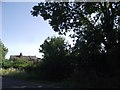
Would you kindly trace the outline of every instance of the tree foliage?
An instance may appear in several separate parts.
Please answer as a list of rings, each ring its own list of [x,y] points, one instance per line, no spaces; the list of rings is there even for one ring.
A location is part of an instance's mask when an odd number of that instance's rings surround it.
[[[72,65],[70,64],[71,62],[67,59],[69,56],[68,44],[66,43],[64,38],[60,37],[48,37],[44,42],[41,46],[40,44],[40,53],[41,51],[44,55],[43,54],[43,58],[40,64],[37,68],[37,70],[38,68],[37,73],[39,73],[42,78],[50,80],[59,80],[64,78],[69,75],[70,72],[71,74],[72,69],[71,71]]]
[[[55,57],[55,58],[60,57],[64,55],[70,54],[69,53],[69,52],[67,48],[70,48],[66,45],[68,45],[68,43],[65,43],[65,39],[61,37],[50,37],[52,38],[48,37],[44,42],[41,46],[40,44],[40,48],[39,51],[44,54],[43,57],[47,59],[47,58],[51,58],[51,59]]]
[[[38,5],[34,6],[32,11],[31,12],[32,15],[37,17],[38,15],[42,16],[44,20],[47,20],[52,27],[54,31],[59,33],[60,34],[65,35],[69,32],[71,32],[70,37],[75,39],[75,45],[72,49],[72,54],[71,52],[70,56],[75,62],[74,65],[78,71],[82,68],[87,71],[93,70],[93,69],[97,72],[101,72],[104,74],[109,72],[109,74],[112,73],[112,74],[116,72],[113,72],[120,69],[119,64],[120,64],[119,57],[120,50],[119,52],[120,44],[120,2],[53,2],[40,2],[42,3],[38,3]],[[114,54],[114,53],[118,53],[118,54]],[[54,57],[54,56],[55,55],[51,56]],[[114,56],[115,60],[113,58]]]
[[[9,61],[11,60],[6,59],[2,61],[2,68],[8,69],[7,68],[13,67],[13,62]]]
[[[117,46],[120,42],[120,20],[120,2],[72,2],[53,2],[55,3],[49,2],[42,3],[44,2],[40,3],[37,4],[39,5],[34,6],[32,11],[31,12],[33,16],[38,16],[38,15],[42,16],[44,20],[48,20],[54,31],[59,32],[59,34],[65,34],[68,32],[73,31],[74,33],[75,34],[71,35],[74,39],[75,36],[77,38],[76,42],[77,40],[76,46],[82,47],[82,46],[78,44],[84,43],[83,47],[87,46],[88,50],[89,48],[89,53],[94,52],[92,51],[99,52],[109,52],[112,48]],[[103,47],[101,45],[102,43],[104,46],[104,50]],[[94,50],[91,49],[95,48],[94,49]]]
[[[5,59],[5,55],[7,54],[8,50],[4,45],[0,39],[0,61],[1,61]]]

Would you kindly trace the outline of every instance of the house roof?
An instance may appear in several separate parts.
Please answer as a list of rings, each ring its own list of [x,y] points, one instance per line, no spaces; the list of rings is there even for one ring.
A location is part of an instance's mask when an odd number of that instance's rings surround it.
[[[35,56],[22,56],[24,58],[29,59],[32,60],[30,59],[36,60],[38,58]]]
[[[30,60],[37,60],[37,57],[35,56],[24,56],[20,54],[21,55],[11,55],[10,57],[11,61],[13,59],[20,58],[24,58]]]

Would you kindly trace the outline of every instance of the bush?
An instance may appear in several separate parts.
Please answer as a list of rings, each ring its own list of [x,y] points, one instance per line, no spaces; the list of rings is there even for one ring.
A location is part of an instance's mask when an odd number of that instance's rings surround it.
[[[70,61],[64,58],[65,59],[61,59],[57,58],[55,59],[49,60],[51,59],[47,60],[47,61],[46,63],[43,59],[43,63],[42,61],[38,66],[34,68],[34,72],[35,71],[38,76],[39,74],[40,79],[47,80],[55,81],[60,80],[62,80],[66,78],[71,74],[73,69],[71,68],[74,66],[70,65]]]
[[[16,68],[22,68],[22,69],[28,66],[31,66],[33,64],[31,62],[25,59],[18,59],[13,62],[13,67]]]
[[[6,59],[2,61],[2,67],[6,69],[12,67],[13,65],[12,61]]]

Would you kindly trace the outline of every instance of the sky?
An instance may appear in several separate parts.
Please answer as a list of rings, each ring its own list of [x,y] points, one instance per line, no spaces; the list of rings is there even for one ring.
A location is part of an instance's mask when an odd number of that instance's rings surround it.
[[[58,36],[58,34],[52,30],[51,26],[49,25],[48,21],[44,21],[42,17],[41,16],[37,17],[33,17],[30,12],[33,9],[31,8],[37,4],[38,3],[32,2],[2,2],[2,41],[4,44],[8,49],[8,54],[7,52],[6,58],[8,58],[9,60],[10,55],[19,55],[21,52],[24,55],[29,55],[34,56],[34,55],[40,58],[42,54],[40,53],[39,52],[39,48],[40,46],[49,35],[49,37],[54,36]],[[67,40],[70,40],[70,38],[67,38]]]

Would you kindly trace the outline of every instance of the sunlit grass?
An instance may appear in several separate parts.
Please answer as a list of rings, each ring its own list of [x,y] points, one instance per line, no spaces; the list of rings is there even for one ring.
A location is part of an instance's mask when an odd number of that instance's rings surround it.
[[[12,68],[5,69],[1,68],[0,71],[0,75],[4,76],[16,73],[19,73],[20,71],[16,69]]]
[[[27,80],[36,78],[36,77],[33,73],[29,74],[22,70],[17,69],[13,68],[3,69],[2,67],[0,70],[0,74],[1,76],[5,76],[15,78],[27,79]]]

